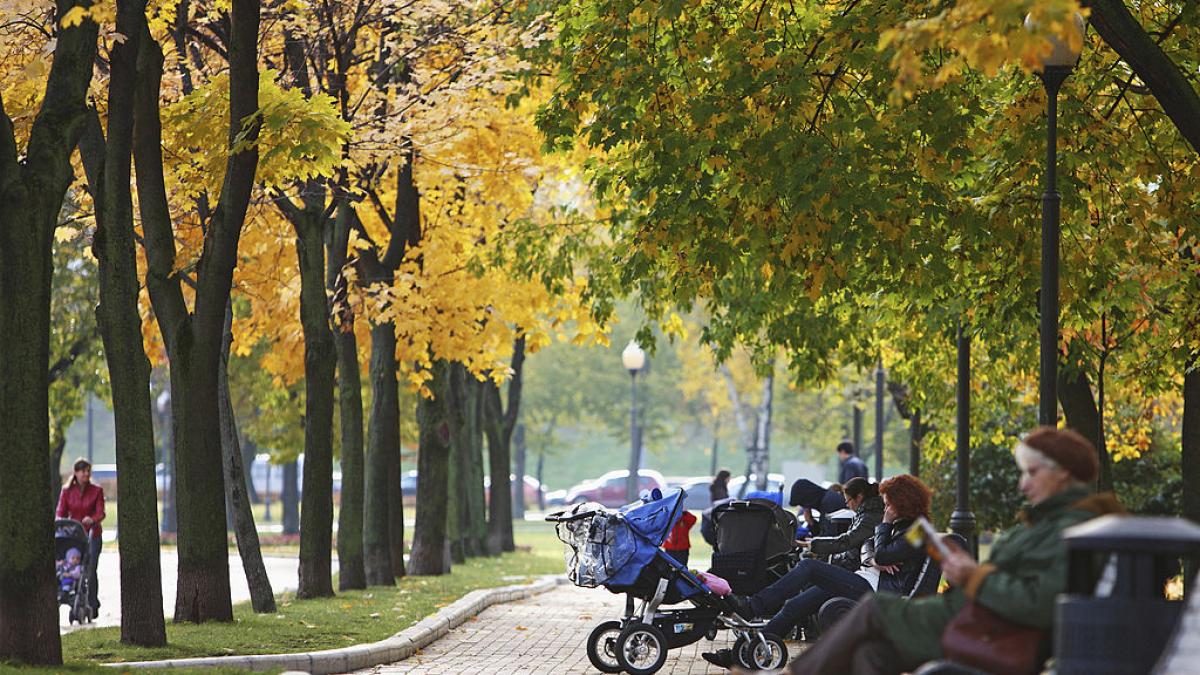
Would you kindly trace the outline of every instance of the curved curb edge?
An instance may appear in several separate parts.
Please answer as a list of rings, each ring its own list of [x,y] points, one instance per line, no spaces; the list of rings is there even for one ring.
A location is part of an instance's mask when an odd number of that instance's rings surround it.
[[[546,575],[534,583],[475,590],[397,634],[377,642],[321,651],[300,653],[187,658],[152,661],[103,664],[108,667],[125,669],[142,668],[178,668],[231,667],[256,671],[280,669],[323,675],[346,672],[404,660],[492,605],[523,599],[552,590],[568,581],[562,575]]]

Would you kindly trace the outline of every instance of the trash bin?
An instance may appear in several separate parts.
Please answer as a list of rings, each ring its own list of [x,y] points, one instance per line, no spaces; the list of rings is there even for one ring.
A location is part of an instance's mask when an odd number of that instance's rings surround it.
[[[1057,599],[1054,654],[1059,675],[1149,673],[1170,638],[1184,603],[1165,598],[1165,583],[1180,572],[1180,558],[1200,556],[1200,526],[1179,518],[1118,516],[1110,514],[1067,529],[1063,535],[1069,550],[1068,592]]]

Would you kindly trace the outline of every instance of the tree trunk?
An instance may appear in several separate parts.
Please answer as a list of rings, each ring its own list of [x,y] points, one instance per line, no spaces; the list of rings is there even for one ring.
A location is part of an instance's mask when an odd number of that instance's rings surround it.
[[[0,618],[0,660],[18,660],[29,664],[57,665],[62,662],[55,591],[53,540],[51,536],[53,510],[45,499],[45,479],[49,471],[49,429],[48,408],[50,305],[53,233],[65,193],[72,178],[70,156],[80,136],[86,112],[85,102],[96,53],[97,25],[85,20],[80,26],[57,29],[57,42],[41,108],[34,122],[21,164],[11,121],[0,102],[0,428],[0,457],[4,458],[3,477],[0,481]],[[72,0],[58,0],[55,15],[60,17],[79,4]]]
[[[1087,375],[1081,370],[1060,368],[1058,372],[1058,393],[1067,426],[1084,436],[1097,450],[1099,461],[1099,469],[1097,488],[1101,491],[1109,491],[1113,490],[1111,459],[1103,449],[1103,443],[1099,436],[1099,411]]]
[[[487,439],[490,486],[488,497],[488,515],[487,554],[497,555],[506,550],[514,550],[512,542],[513,492],[519,490],[518,499],[522,499],[524,483],[520,473],[515,480],[510,480],[510,449],[508,439],[502,437],[503,420],[500,414],[500,394],[498,386],[493,382],[485,382],[484,387],[484,420],[483,424]],[[509,548],[505,548],[506,529]]]
[[[449,470],[451,451],[451,429],[447,407],[449,364],[439,360],[432,365],[432,379],[428,385],[436,398],[432,399],[420,398],[417,410],[419,434],[417,505],[412,551],[409,563],[409,573],[415,575],[440,575],[450,572],[450,560],[447,549]]]
[[[483,405],[484,383],[468,375],[468,384],[471,392],[470,425],[469,466],[471,470],[468,485],[468,495],[471,556],[487,555],[488,515],[486,511],[486,502],[484,484],[485,469],[484,462]]]
[[[50,449],[49,486],[50,503],[51,509],[56,508],[57,501],[61,493],[62,483],[62,478],[59,472],[66,442],[66,428],[60,433]]]
[[[392,574],[394,578],[404,578],[407,574],[404,556],[405,544],[405,531],[403,498],[401,486],[402,470],[399,445],[390,465],[390,479],[388,483],[389,507],[389,534],[390,554]]]
[[[226,499],[233,517],[235,536],[249,590],[251,594],[252,608],[257,613],[275,613],[276,605],[271,584],[263,561],[258,534],[246,487],[247,482],[236,419],[230,395],[228,375],[228,361],[232,339],[232,305],[228,305],[226,315],[226,329],[222,353],[222,362],[219,374],[219,395],[222,454]]]
[[[143,646],[162,646],[167,643],[163,615],[153,432],[150,395],[150,366],[142,344],[141,322],[130,176],[132,159],[133,107],[137,49],[145,29],[145,0],[121,0],[118,4],[117,31],[130,37],[111,48],[107,142],[101,133],[97,116],[90,125],[93,144],[81,143],[81,155],[90,144],[101,158],[97,175],[88,175],[97,207],[97,229],[92,243],[99,270],[99,301],[96,321],[104,344],[112,392],[120,508],[118,515],[121,591],[121,642]]]
[[[329,325],[329,309],[325,286],[324,232],[326,224],[322,211],[324,197],[310,195],[304,217],[293,222],[297,235],[296,246],[301,276],[301,319],[305,349],[305,456],[303,478],[298,599],[333,596],[331,565],[332,543],[332,457],[333,391],[336,360],[333,335]]]
[[[371,325],[371,352],[369,373],[372,389],[372,395],[366,455],[365,480],[364,531],[363,535],[365,571],[368,585],[394,585],[390,511],[400,502],[391,500],[390,487],[400,482],[392,478],[399,454],[399,402],[395,353],[396,341],[394,326],[390,323]]]
[[[513,372],[508,385],[508,410],[502,408],[499,387],[491,383],[483,383],[483,404],[484,408],[483,425],[487,434],[489,453],[489,467],[492,487],[488,512],[488,552],[494,555],[502,551],[515,551],[515,544],[513,535],[514,499],[521,505],[521,518],[524,519],[524,447],[521,448],[520,465],[517,469],[515,481],[510,480],[511,447],[513,435],[517,425],[523,382],[523,365],[525,357],[525,337],[521,336],[514,343],[511,367]]]
[[[337,545],[339,561],[339,590],[367,588],[367,580],[364,568],[364,493],[363,410],[357,340],[354,331],[355,315],[345,300],[346,280],[341,273],[346,260],[351,218],[348,212],[352,208],[344,198],[337,204],[337,214],[329,246],[327,284],[338,304],[333,313],[341,436],[341,464],[342,478]]]
[[[249,438],[245,438],[240,445],[241,449],[242,465],[245,470],[246,479],[245,484],[248,497],[251,504],[259,504],[263,503],[262,496],[258,494],[257,490],[252,479],[253,469],[253,465],[256,460],[258,447],[255,442]]]
[[[536,477],[540,485],[543,484],[543,480],[545,459],[545,451],[543,447],[538,454],[536,473]],[[539,510],[545,510],[544,492],[539,491],[539,495],[538,506]],[[521,446],[524,447],[524,435],[522,432],[521,437]]]
[[[282,469],[281,520],[282,531],[284,535],[298,535],[300,531],[299,500],[299,471],[296,460],[292,460],[283,465]]]
[[[511,444],[514,457],[514,473],[517,479],[511,487],[510,493],[512,502],[513,520],[525,520],[526,507],[524,488],[524,477],[527,472],[527,454],[524,439],[524,424],[518,424],[514,430]],[[543,489],[539,487],[539,493]]]
[[[1181,476],[1183,488],[1183,516],[1200,525],[1200,358],[1192,356],[1189,362],[1184,376],[1183,399],[1183,415],[1181,435]],[[1197,567],[1196,560],[1192,558],[1184,578],[1187,583],[1187,593],[1193,593],[1195,588]]]
[[[258,57],[259,3],[255,0],[231,0],[228,46],[230,104],[228,144],[230,151],[220,195],[205,228],[205,241],[197,268],[194,309],[189,312],[175,267],[175,239],[163,172],[159,98],[163,63],[161,48],[146,31],[142,34],[138,60],[139,75],[135,103],[135,158],[147,264],[147,286],[171,365],[176,457],[179,561],[175,614],[176,622],[232,621],[225,521],[224,487],[220,432],[219,377],[226,305],[229,300],[238,247],[258,163],[257,136],[262,121],[258,116]]]
[[[770,374],[763,383],[762,400],[757,415],[757,422],[755,434],[754,452],[751,464],[752,472],[757,476],[757,490],[765,490],[767,485],[769,466],[769,442],[772,419],[774,374]]]

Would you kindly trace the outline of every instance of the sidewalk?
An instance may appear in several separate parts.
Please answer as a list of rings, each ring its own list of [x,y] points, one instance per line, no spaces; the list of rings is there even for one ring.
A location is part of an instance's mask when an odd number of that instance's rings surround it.
[[[120,626],[120,559],[116,542],[107,542],[100,556],[98,569],[100,613],[91,626]],[[297,588],[299,559],[294,557],[264,557],[264,565],[275,593]],[[164,551],[160,558],[162,575],[164,615],[170,618],[174,612],[178,557],[175,551]],[[233,603],[249,600],[250,596],[241,560],[237,554],[230,554],[229,561],[231,596]],[[71,626],[68,621],[68,607],[59,605],[60,631],[64,633],[88,627],[77,625]],[[336,555],[332,561],[332,570],[336,573],[338,565]]]
[[[597,673],[587,658],[585,644],[588,634],[600,622],[621,617],[625,598],[600,589],[584,589],[571,586],[561,586],[555,590],[523,600],[492,606],[405,661],[356,672],[375,675],[396,675],[404,673],[419,673],[423,675],[444,675],[466,673],[486,673],[490,675]],[[730,631],[721,631],[714,642],[704,640],[669,652],[665,666],[659,672],[665,675],[716,675],[727,672],[704,661],[699,653],[733,645],[733,637]],[[789,651],[796,651],[799,646],[789,642]]]

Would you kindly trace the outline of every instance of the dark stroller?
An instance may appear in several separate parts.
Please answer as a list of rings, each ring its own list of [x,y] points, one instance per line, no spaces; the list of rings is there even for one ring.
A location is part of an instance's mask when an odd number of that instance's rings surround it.
[[[754,594],[779,579],[798,563],[802,551],[794,544],[798,522],[796,516],[772,501],[763,499],[733,500],[714,507],[712,515],[716,535],[713,549],[711,573],[728,580],[734,593],[745,595]]]
[[[747,621],[736,614],[733,607],[689,571],[659,548],[683,512],[683,489],[664,497],[656,490],[649,498],[613,511],[591,502],[546,516],[548,521],[556,523],[557,536],[569,547],[566,553],[569,579],[581,588],[603,586],[611,592],[626,594],[626,608],[622,619],[606,621],[595,627],[587,641],[588,658],[600,672],[651,675],[664,665],[669,649],[685,646],[705,637],[712,639],[720,628],[732,629],[737,637],[733,650],[739,663],[750,670],[772,670],[787,663],[787,650],[780,638],[761,631],[766,621]],[[659,607],[686,602],[692,607],[664,610]]]
[[[69,623],[90,623],[95,617],[95,610],[90,604],[90,583],[94,562],[90,554],[90,537],[80,522],[70,519],[57,519],[54,524],[55,552],[56,566],[65,559],[68,551],[73,548],[81,552],[82,575],[71,583],[64,584],[60,583],[58,593],[58,603],[69,606]]]

